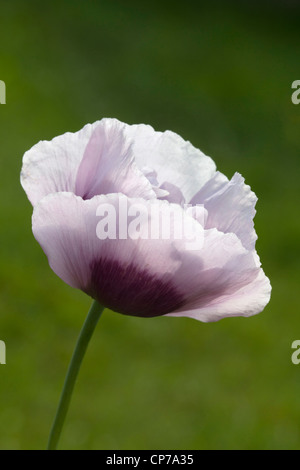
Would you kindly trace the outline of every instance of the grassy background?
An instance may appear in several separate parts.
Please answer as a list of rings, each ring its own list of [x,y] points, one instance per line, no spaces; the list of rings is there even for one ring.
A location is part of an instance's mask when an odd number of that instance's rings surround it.
[[[299,241],[300,107],[291,103],[291,83],[299,77],[299,8],[296,2],[203,2],[196,8],[195,2],[79,1],[2,1],[0,5],[0,77],[7,85],[7,104],[0,107],[0,222],[0,338],[7,343],[7,364],[0,367],[0,449],[44,449],[73,346],[90,303],[86,296],[64,284],[50,269],[43,253],[31,234],[31,207],[19,183],[22,154],[39,140],[76,130],[102,117],[115,117],[127,123],[148,123],[158,130],[172,129],[213,157],[220,171],[231,177],[236,170],[241,173],[259,197],[255,221],[258,235],[257,249],[273,287],[272,300],[263,313],[249,319],[229,319],[213,324],[205,324],[189,319],[165,318],[139,319],[106,312],[94,336],[80,374],[60,446],[71,449],[300,449],[300,367],[291,363],[291,343],[300,337],[299,282],[300,278]]]

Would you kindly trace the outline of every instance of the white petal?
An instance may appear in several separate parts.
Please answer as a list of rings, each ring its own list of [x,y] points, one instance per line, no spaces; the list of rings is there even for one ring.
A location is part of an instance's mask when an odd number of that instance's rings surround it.
[[[123,192],[130,196],[150,198],[155,198],[156,194],[148,180],[138,168],[134,161],[131,149],[131,141],[123,135],[123,130],[126,125],[115,119],[105,118],[92,124],[88,124],[78,132],[73,133],[69,132],[55,138],[51,141],[41,141],[24,154],[21,176],[21,183],[30,201],[34,206],[41,199],[48,194],[65,191],[75,193],[82,196],[91,197],[96,194],[106,194],[110,192]]]
[[[78,132],[73,133],[69,132],[57,137],[50,141],[40,141],[24,154],[21,176],[21,183],[29,199],[33,205],[37,204],[39,200],[48,194],[63,191],[69,191],[74,192],[77,172],[85,150],[93,131],[100,121],[93,124],[88,124]]]
[[[205,231],[205,239],[202,249],[197,252],[182,253],[182,263],[174,277],[174,283],[176,287],[180,286],[186,297],[186,303],[175,311],[168,315],[173,316],[186,316],[207,322],[220,320],[222,318],[233,316],[248,316],[260,313],[269,301],[271,288],[270,283],[260,267],[259,259],[255,251],[248,252],[234,234],[223,234],[215,229]]]
[[[142,197],[146,199],[156,198],[156,194],[152,187],[150,181],[138,168],[134,160],[132,149],[132,144],[129,138],[124,136],[124,124],[115,119],[103,119],[94,130],[85,150],[83,157],[78,170],[75,187],[75,194],[80,196],[85,199],[89,199],[96,195],[114,193],[123,193],[130,197]]]
[[[249,283],[239,289],[234,293],[221,296],[209,304],[201,307],[174,312],[167,315],[172,316],[184,316],[205,322],[214,322],[224,318],[238,316],[246,317],[255,315],[261,312],[266,306],[269,303],[271,294],[271,285],[269,280],[261,268],[259,270],[256,277]]]
[[[192,204],[200,203],[204,205],[208,212],[208,218],[206,224],[207,229],[215,227],[219,230],[225,233],[235,233],[249,251],[254,249],[257,236],[254,227],[253,219],[256,213],[255,208],[257,200],[256,196],[249,186],[244,183],[244,179],[241,175],[236,173],[229,182],[226,177],[218,172],[197,194],[192,200]]]
[[[186,141],[176,133],[169,131],[161,132],[157,132],[149,125],[139,124],[141,125],[125,125],[125,133],[133,140],[133,149],[136,162],[140,169],[146,166],[155,169],[160,186],[169,183],[177,187],[182,193],[186,202],[189,202],[192,198],[214,174],[216,168],[215,164],[211,158],[203,154],[200,150],[195,148],[190,142]]]

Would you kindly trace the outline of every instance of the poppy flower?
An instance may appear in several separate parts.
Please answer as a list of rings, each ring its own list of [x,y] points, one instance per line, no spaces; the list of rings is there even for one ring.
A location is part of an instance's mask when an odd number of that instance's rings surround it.
[[[269,301],[271,289],[269,280],[264,273],[255,249],[256,235],[253,221],[257,198],[240,174],[236,173],[231,180],[218,171],[212,159],[172,131],[157,132],[149,125],[127,125],[115,119],[105,119],[86,126],[78,132],[65,134],[48,141],[41,141],[24,154],[21,182],[33,207],[32,227],[34,235],[44,251],[54,272],[69,285],[82,290],[103,305],[122,314],[145,317],[164,316],[184,316],[207,322],[233,316],[249,316],[261,312]],[[99,216],[109,209],[114,216],[112,231],[116,236],[99,236]],[[168,237],[151,237],[151,227],[157,228],[157,215],[173,221]],[[137,215],[136,207],[143,207],[146,215],[134,236],[128,236],[132,216]],[[175,236],[177,220],[182,220],[184,232],[181,238]],[[197,241],[190,250],[188,244],[192,239]]]

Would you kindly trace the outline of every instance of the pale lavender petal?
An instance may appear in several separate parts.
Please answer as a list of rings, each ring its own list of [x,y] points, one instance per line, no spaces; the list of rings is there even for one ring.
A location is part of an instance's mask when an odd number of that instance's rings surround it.
[[[229,181],[225,175],[218,171],[211,177],[213,178],[208,180],[189,202],[194,205],[197,204],[203,204],[207,200],[220,192],[225,188]]]
[[[92,124],[88,124],[79,131],[74,133],[68,132],[49,141],[40,141],[24,154],[21,176],[21,183],[29,199],[33,205],[37,204],[39,200],[48,194],[63,191],[69,191],[74,192],[77,173],[79,166],[84,154],[85,149],[89,141],[94,129],[98,126],[99,122]]]
[[[130,197],[142,197],[146,199],[155,198],[156,194],[150,182],[138,168],[134,160],[131,140],[125,136],[124,131],[125,124],[115,119],[103,119],[94,130],[86,147],[83,158],[80,164],[77,175],[75,187],[75,194],[80,196],[84,199],[89,199],[96,195],[120,192]]]
[[[175,203],[180,205],[183,206],[185,202],[185,199],[180,189],[175,185],[171,183],[167,182],[165,182],[159,187],[163,190],[167,191],[169,193],[165,196],[160,197],[172,203]]]
[[[149,125],[139,124],[141,125],[125,125],[125,133],[133,142],[133,150],[136,162],[139,168],[147,166],[154,169],[157,174],[157,178],[160,186],[170,183],[180,191],[183,195],[185,202],[189,202],[192,198],[209,179],[214,175],[216,168],[215,164],[211,158],[205,155],[198,149],[193,146],[190,142],[186,141],[176,133],[169,131],[161,132],[157,132]]]
[[[248,316],[260,313],[269,301],[271,289],[269,280],[262,271],[256,251],[248,252],[234,234],[224,234],[214,229],[205,231],[205,239],[202,249],[197,252],[182,252],[182,262],[173,279],[174,286],[183,290],[185,297],[185,303],[174,312],[170,313],[171,316],[186,316],[207,322],[214,321],[230,316]]]
[[[135,163],[129,138],[124,136],[123,130],[126,125],[115,119],[105,118],[92,124],[87,124],[83,129],[74,133],[68,132],[49,141],[40,141],[24,154],[21,175],[21,183],[30,201],[34,206],[41,199],[48,194],[65,191],[72,192],[87,198],[97,194],[105,194],[109,192],[123,192],[130,196],[143,197],[147,199],[156,197],[156,192],[149,181],[139,169]],[[163,192],[158,195],[163,195],[167,192]]]
[[[220,173],[217,173],[197,194],[191,201],[192,204],[200,203],[204,205],[208,212],[208,218],[206,224],[207,229],[215,227],[219,230],[225,233],[234,232],[248,250],[254,249],[257,236],[254,227],[253,219],[256,213],[255,208],[257,200],[256,196],[249,186],[244,183],[244,179],[241,175],[236,173],[229,182],[226,177]]]
[[[258,271],[257,276],[250,282],[233,293],[227,293],[216,298],[211,302],[204,306],[189,308],[188,307],[180,309],[167,315],[180,317],[184,316],[205,322],[214,322],[224,318],[238,316],[246,317],[255,315],[261,312],[266,306],[269,303],[271,294],[271,285],[269,280],[262,269],[261,267]]]
[[[156,197],[162,199],[166,200],[169,202],[178,204],[183,205],[185,201],[182,193],[178,187],[171,183],[164,183],[160,185],[157,179],[157,173],[152,169],[148,167],[143,167],[141,171],[144,172],[143,173],[151,183],[152,187],[156,194]]]

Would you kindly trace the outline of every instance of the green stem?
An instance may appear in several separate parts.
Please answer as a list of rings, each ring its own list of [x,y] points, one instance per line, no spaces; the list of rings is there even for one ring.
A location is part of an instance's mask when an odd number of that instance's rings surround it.
[[[67,373],[61,396],[50,434],[47,449],[52,450],[56,449],[61,432],[70,403],[72,394],[79,370],[85,353],[91,337],[102,313],[104,309],[97,301],[93,301],[86,319],[79,335],[73,354]]]

